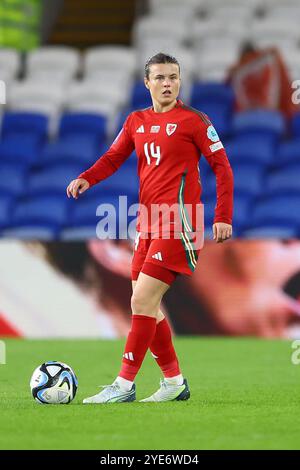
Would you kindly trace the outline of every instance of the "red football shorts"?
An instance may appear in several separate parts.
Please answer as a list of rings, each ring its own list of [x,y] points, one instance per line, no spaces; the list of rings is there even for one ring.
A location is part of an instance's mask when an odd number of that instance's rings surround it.
[[[132,280],[137,280],[140,272],[151,276],[171,285],[178,274],[182,274],[191,275],[195,270],[200,249],[204,242],[199,243],[199,238],[203,239],[203,233],[192,234],[186,233],[178,234],[178,238],[172,238],[168,239],[160,238],[153,238],[153,234],[146,234],[137,232],[134,248],[134,252],[132,262]]]

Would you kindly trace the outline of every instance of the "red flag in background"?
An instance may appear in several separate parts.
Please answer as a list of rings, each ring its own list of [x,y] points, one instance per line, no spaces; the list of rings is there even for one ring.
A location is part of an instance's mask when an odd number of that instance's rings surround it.
[[[258,108],[262,108],[278,110],[282,112],[289,118],[298,108],[292,101],[291,95],[293,91],[291,85],[291,80],[287,68],[279,51],[275,48],[269,48],[260,50],[248,45],[242,53],[238,63],[231,68],[229,72],[228,80],[232,85],[235,93],[236,101],[236,107],[238,111],[243,111]]]

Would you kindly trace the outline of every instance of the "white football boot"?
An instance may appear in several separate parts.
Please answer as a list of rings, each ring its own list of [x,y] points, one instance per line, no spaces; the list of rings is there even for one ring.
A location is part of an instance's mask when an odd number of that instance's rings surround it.
[[[171,384],[164,380],[160,380],[160,388],[152,395],[140,401],[141,402],[156,402],[177,401],[188,400],[190,397],[190,391],[186,380],[185,378],[182,385]]]
[[[111,403],[132,402],[136,400],[136,388],[134,383],[130,391],[125,391],[121,389],[118,383],[114,383],[111,385],[106,385],[102,386],[103,390],[99,393],[93,396],[84,399],[82,404],[92,404]]]

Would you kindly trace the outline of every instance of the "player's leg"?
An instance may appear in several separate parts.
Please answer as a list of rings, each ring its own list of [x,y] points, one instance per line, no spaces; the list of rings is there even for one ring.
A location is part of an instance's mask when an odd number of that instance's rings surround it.
[[[146,353],[152,342],[155,335],[157,319],[159,312],[161,301],[164,294],[168,289],[169,285],[159,279],[150,276],[141,272],[139,275],[133,291],[131,300],[132,316],[132,322],[131,329],[128,336],[124,351],[121,370],[118,377],[119,383],[129,386],[133,381],[142,363]],[[123,379],[130,382],[128,384],[124,383]]]
[[[165,317],[165,316],[161,310],[159,310],[158,315],[156,317],[156,324],[160,323]],[[134,280],[132,282],[132,292],[134,291],[135,287],[135,286],[137,282],[138,281]]]
[[[150,347],[151,352],[162,371],[164,378],[158,391],[151,396],[141,401],[154,401],[185,400],[190,397],[190,393],[186,379],[182,376],[178,360],[172,340],[172,336],[170,327],[164,315],[160,312],[161,321],[157,322],[156,332]],[[165,280],[171,284],[180,272],[190,274],[190,268],[188,264],[189,259],[186,255],[186,251],[181,239],[157,239],[153,241],[147,255],[142,270],[148,272],[148,274],[157,275],[164,275],[164,272],[169,273]]]
[[[105,386],[103,391],[96,395],[85,399],[83,403],[97,403],[126,402],[135,400],[135,385],[133,381],[140,368],[146,353],[155,335],[156,327],[156,317],[158,314],[162,297],[169,287],[166,283],[143,273],[140,273],[132,297],[132,324],[131,329],[128,335],[123,356],[121,371],[111,386]]]
[[[156,318],[156,333],[150,346],[150,350],[153,356],[161,370],[165,378],[174,383],[180,386],[183,382],[183,378],[180,370],[179,363],[172,340],[172,334],[170,326],[165,316],[160,309]],[[132,288],[134,293],[136,281],[132,281]]]

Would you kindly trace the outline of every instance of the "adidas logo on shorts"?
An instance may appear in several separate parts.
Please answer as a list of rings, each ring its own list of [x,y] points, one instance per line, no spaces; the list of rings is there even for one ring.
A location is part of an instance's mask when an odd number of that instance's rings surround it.
[[[160,261],[162,261],[162,256],[161,252],[159,252],[155,253],[153,256],[152,254],[152,258],[156,259]]]

